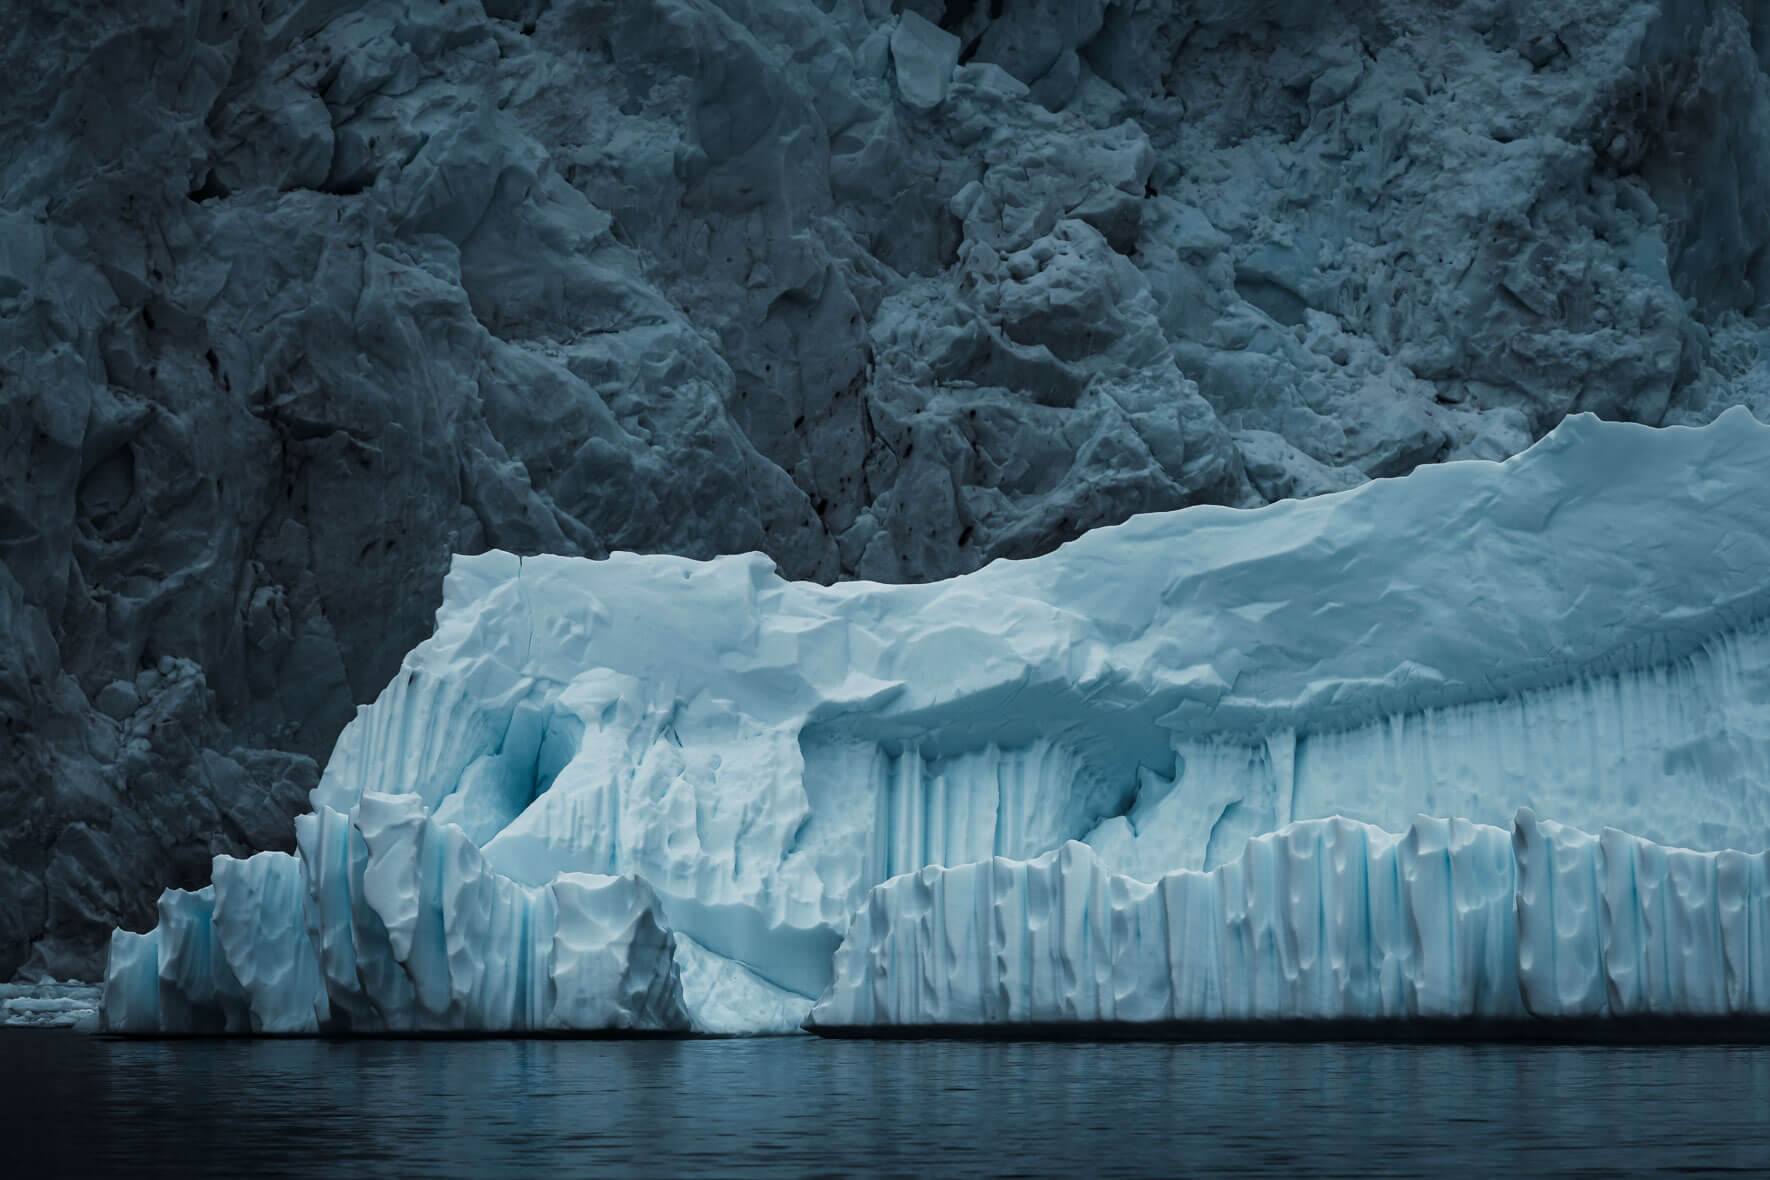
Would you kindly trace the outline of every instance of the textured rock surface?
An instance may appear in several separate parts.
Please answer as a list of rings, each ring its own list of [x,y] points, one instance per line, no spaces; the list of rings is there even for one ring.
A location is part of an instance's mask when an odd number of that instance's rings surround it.
[[[147,925],[161,884],[202,885],[213,852],[289,846],[287,820],[342,725],[426,632],[449,552],[767,551],[791,577],[920,580],[1023,554],[1143,510],[1310,495],[1438,459],[1513,453],[1573,408],[1653,422],[1703,420],[1733,401],[1766,402],[1756,343],[1767,287],[1770,17],[1759,4],[1604,0],[1228,4],[1215,0],[914,0],[902,16],[883,0],[269,0],[115,5],[61,0],[0,10],[0,62],[11,97],[0,131],[0,801],[0,971],[94,976],[111,924]]]

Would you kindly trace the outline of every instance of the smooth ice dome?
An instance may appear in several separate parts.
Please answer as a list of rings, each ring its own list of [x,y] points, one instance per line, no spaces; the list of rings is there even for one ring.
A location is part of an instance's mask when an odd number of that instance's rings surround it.
[[[346,730],[298,828],[299,856],[221,862],[210,890],[165,895],[157,933],[116,935],[106,989],[113,1029],[695,1029],[726,1032],[790,1029],[830,987],[853,989],[836,968],[891,931],[888,915],[857,943],[855,914],[906,898],[927,865],[984,878],[1009,861],[1058,866],[1059,892],[1095,872],[1128,894],[1180,879],[1193,908],[1235,894],[1262,930],[1284,926],[1288,893],[1255,889],[1267,857],[1327,833],[1327,857],[1403,866],[1425,840],[1462,867],[1416,866],[1414,892],[1366,899],[1423,940],[1408,968],[1331,995],[1383,1017],[1418,1010],[1480,1017],[1517,1009],[1508,987],[1546,1008],[1587,1010],[1610,945],[1656,946],[1655,917],[1584,943],[1542,942],[1526,913],[1540,863],[1572,838],[1522,835],[1516,892],[1502,827],[1524,806],[1590,830],[1617,825],[1657,844],[1764,850],[1770,839],[1770,431],[1741,409],[1703,428],[1656,429],[1576,417],[1513,460],[1446,464],[1341,493],[1249,511],[1198,507],[1096,531],[1050,554],[923,586],[788,583],[761,557],[461,558],[452,569],[434,633]],[[1716,881],[1717,908],[1760,905],[1761,878],[1642,851],[1639,897],[1686,897],[1690,880]],[[1236,971],[1259,972],[1260,939],[1216,985],[1175,982],[1206,1015],[1237,1012]],[[1632,986],[1678,1010],[1714,1010],[1701,978],[1654,981]],[[1418,813],[1459,819],[1401,842],[1366,827],[1401,829]],[[1157,1005],[1160,992],[1114,985],[1114,1004]],[[1457,919],[1403,912],[1454,895]],[[1559,932],[1571,893],[1557,887],[1548,903]],[[925,999],[912,992],[890,1018],[915,1020]],[[1118,1009],[1089,1000],[1085,1020]]]

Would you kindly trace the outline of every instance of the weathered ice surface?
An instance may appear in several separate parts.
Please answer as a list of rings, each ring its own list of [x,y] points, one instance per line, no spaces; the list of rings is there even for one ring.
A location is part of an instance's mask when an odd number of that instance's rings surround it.
[[[1175,870],[1192,871],[1174,905],[1221,917],[1233,896],[1255,917],[1209,945],[1244,948],[1179,988],[1196,1018],[1260,1017],[1228,997],[1272,929],[1313,930],[1303,869],[1281,881],[1272,865],[1306,859],[1345,875],[1346,929],[1367,909],[1384,914],[1369,975],[1352,992],[1312,975],[1282,1002],[1293,1016],[1516,1015],[1590,927],[1589,957],[1647,954],[1674,894],[1688,929],[1763,893],[1735,864],[1639,852],[1641,886],[1582,869],[1611,892],[1604,931],[1592,898],[1541,876],[1561,853],[1519,852],[1518,954],[1510,952],[1513,854],[1501,825],[1526,806],[1595,830],[1614,818],[1653,842],[1770,850],[1770,428],[1736,408],[1705,427],[1650,428],[1575,415],[1518,457],[1424,466],[1406,477],[1249,511],[1202,505],[1098,529],[1047,554],[928,584],[787,582],[761,556],[459,557],[449,575],[435,630],[344,732],[297,828],[299,887],[285,853],[218,861],[212,888],[166,893],[157,933],[115,935],[113,1028],[234,1028],[308,1011],[312,1029],[386,1030],[650,1028],[778,1032],[832,984],[833,959],[859,908],[898,898],[908,921],[941,911],[914,881],[957,880],[963,914],[992,864],[1030,862],[1140,898]],[[1062,1018],[1117,1019],[1107,999],[1155,1012],[1166,1002],[1127,976]],[[1696,984],[1645,980],[1636,991],[1690,1008]],[[1396,843],[1386,835],[1420,812],[1457,817]],[[972,975],[932,1010],[973,1012]],[[1004,938],[1048,925],[1030,910],[1003,917]],[[318,972],[288,971],[301,924]],[[1578,1013],[1595,968],[1582,968],[1563,1006]],[[934,965],[880,985],[914,990]],[[970,865],[969,876],[927,877],[924,867]],[[1575,847],[1548,828],[1517,840]],[[1406,970],[1382,965],[1412,936]],[[1072,976],[1073,946],[1049,970]]]
[[[807,1018],[813,1030],[902,1026],[1253,1021],[1494,1021],[1641,1018],[1770,1018],[1770,853],[1702,852],[1664,847],[1607,827],[1599,838],[1540,819],[1525,808],[1510,829],[1419,816],[1403,836],[1341,818],[1300,822],[1249,841],[1239,857],[1208,873],[1177,871],[1149,883],[1107,873],[1087,845],[1071,843],[1031,861],[997,859],[951,868],[928,866],[875,888],[836,954],[835,979]]]
[[[1770,372],[1757,347],[1770,283],[1769,14],[1744,0],[1261,0],[187,0],[32,0],[0,11],[0,639],[0,974],[93,976],[113,923],[145,924],[159,885],[203,886],[213,853],[288,847],[287,822],[343,725],[425,634],[451,553],[766,552],[790,578],[920,581],[1028,554],[1142,511],[1309,496],[1443,459],[1514,454],[1574,409],[1650,423],[1704,421],[1736,401],[1765,408]]]
[[[365,795],[349,817],[350,856],[322,861],[310,836],[337,812],[303,828],[302,859],[270,851],[243,861],[217,856],[214,885],[197,892],[169,891],[160,900],[160,926],[146,935],[115,931],[105,980],[104,1027],[131,1033],[255,1033],[500,1031],[689,1031],[672,933],[659,919],[655,894],[637,878],[561,873],[544,887],[527,888],[493,872],[459,828],[437,824],[414,796]]]

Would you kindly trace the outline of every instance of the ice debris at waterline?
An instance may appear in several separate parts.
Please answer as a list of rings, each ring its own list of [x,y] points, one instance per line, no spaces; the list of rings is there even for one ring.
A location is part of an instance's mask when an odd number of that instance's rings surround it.
[[[98,1028],[101,991],[99,986],[82,982],[46,979],[35,983],[0,984],[0,1024],[9,1027],[69,1028]]]
[[[1538,818],[1527,809],[1506,829],[1420,816],[1402,837],[1343,817],[1300,822],[1248,841],[1242,856],[1209,872],[1175,871],[1150,884],[1105,871],[1090,847],[1074,841],[1031,861],[991,860],[950,868],[929,866],[876,888],[836,954],[836,980],[811,1012],[808,1027],[827,1030],[885,1026],[981,1026],[1007,1023],[1429,1020],[1498,1021],[1543,1018],[1770,1017],[1770,855],[1671,849],[1607,828],[1599,838]]]
[[[760,1031],[793,1028],[832,982],[833,955],[873,887],[923,866],[1034,859],[1075,839],[1129,881],[1228,865],[1252,837],[1325,815],[1398,829],[1419,813],[1503,826],[1524,805],[1592,830],[1609,825],[1689,848],[1770,848],[1770,437],[1770,429],[1738,409],[1701,428],[1654,429],[1575,416],[1512,460],[1444,464],[1328,496],[1242,511],[1198,506],[1094,531],[1050,554],[927,585],[786,583],[763,557],[457,558],[430,638],[344,732],[297,828],[299,854],[220,860],[213,887],[165,896],[156,933],[116,935],[106,991],[111,1028],[261,1031],[610,1028]],[[1552,968],[1557,996],[1598,976],[1590,958]]]

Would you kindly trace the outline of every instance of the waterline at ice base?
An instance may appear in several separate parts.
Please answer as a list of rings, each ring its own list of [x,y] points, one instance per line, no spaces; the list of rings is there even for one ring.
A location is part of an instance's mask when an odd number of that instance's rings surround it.
[[[1770,430],[1741,408],[1701,428],[1650,428],[1575,416],[1512,460],[1437,465],[1345,492],[1251,510],[1196,507],[1094,531],[1048,555],[925,585],[787,583],[763,557],[457,558],[430,638],[344,732],[296,830],[298,853],[217,859],[212,886],[164,894],[153,932],[114,934],[103,1005],[106,1027],[126,1034],[663,1031],[734,1034],[843,1029],[1237,1021],[1626,1021],[1642,1018],[1757,1023],[1770,1014]]]

